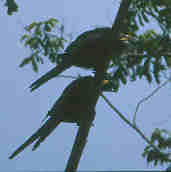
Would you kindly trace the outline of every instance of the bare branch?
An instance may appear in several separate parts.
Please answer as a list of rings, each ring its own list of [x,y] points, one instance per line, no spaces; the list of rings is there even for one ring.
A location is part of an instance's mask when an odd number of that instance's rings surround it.
[[[122,30],[120,29],[124,27],[124,20],[127,19],[128,14],[128,10],[131,3],[131,0],[122,0],[122,3],[121,1],[120,7],[114,22],[112,27],[113,31],[113,35],[117,37],[121,31]],[[125,26],[125,28],[126,27],[128,26]]]
[[[77,168],[82,154],[87,141],[87,136],[88,138],[89,131],[92,125],[92,121],[83,121],[85,122],[81,123],[79,129],[77,133],[76,139],[75,139],[71,154],[70,155],[65,171],[66,172],[71,172],[71,171],[75,172]],[[93,116],[96,114],[92,114]]]
[[[115,106],[111,104],[109,100],[102,94],[101,95],[102,97],[105,101],[111,108],[114,112],[116,112],[117,115],[125,122],[139,134],[147,143],[157,151],[159,152],[161,151],[157,148],[159,147],[157,147],[152,143],[151,142],[139,128],[132,123],[126,118],[125,117]]]
[[[171,78],[170,78],[167,80],[158,87],[152,91],[149,95],[138,102],[136,108],[133,119],[133,124],[136,125],[136,121],[137,113],[142,103],[146,102],[148,100],[153,96],[162,88],[168,84],[171,80]]]

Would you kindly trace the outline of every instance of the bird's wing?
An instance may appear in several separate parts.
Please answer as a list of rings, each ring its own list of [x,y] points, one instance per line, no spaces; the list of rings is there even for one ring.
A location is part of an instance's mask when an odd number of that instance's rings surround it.
[[[95,63],[97,63],[96,58],[90,58],[93,56],[97,56],[96,52],[100,51],[92,51],[95,49],[99,49],[99,45],[96,43],[101,43],[101,41],[99,42],[106,34],[111,33],[111,28],[107,27],[103,27],[105,28],[99,28],[89,31],[85,32],[79,36],[78,36],[76,40],[71,43],[66,49],[65,51],[66,53],[59,55],[58,59],[59,58],[62,60],[61,63],[37,80],[30,86],[31,90],[32,91],[33,91],[38,88],[49,80],[55,77],[65,70],[73,65],[74,65],[86,68],[94,68]],[[85,57],[87,58],[82,58]]]
[[[108,33],[106,32],[111,32],[111,28],[109,27],[105,27],[101,28],[97,28],[93,30],[87,31],[77,37],[75,41],[74,41],[66,48],[66,52],[71,53],[71,52],[74,53],[75,51],[79,51],[80,49],[81,47],[81,49],[87,46],[91,47],[96,43],[98,42],[96,41],[100,39],[104,36],[102,35]]]
[[[89,76],[85,77],[82,77],[76,80],[75,80],[65,88],[62,95],[61,96],[55,103],[51,109],[48,113],[46,117],[49,117],[46,122],[42,125],[42,127],[35,132],[30,138],[26,140],[26,142],[19,147],[8,159],[12,159],[25,149],[27,147],[35,141],[37,142],[34,145],[32,150],[34,150],[39,146],[41,142],[43,142],[62,121],[67,122],[79,122],[79,120],[87,120],[87,116],[81,116],[87,112],[87,111],[93,95],[94,86],[93,81],[94,81],[93,77]]]

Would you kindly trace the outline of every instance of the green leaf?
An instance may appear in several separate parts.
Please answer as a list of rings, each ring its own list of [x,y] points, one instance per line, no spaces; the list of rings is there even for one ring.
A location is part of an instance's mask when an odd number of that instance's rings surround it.
[[[121,73],[120,75],[120,79],[123,84],[125,85],[127,82],[127,80],[125,76]]]
[[[145,13],[143,12],[141,13],[143,18],[146,23],[150,22],[149,21],[149,20]]]
[[[29,64],[32,60],[32,56],[27,58],[26,58],[21,62],[22,63],[18,66],[22,68],[23,67],[27,64]]]
[[[34,58],[32,57],[31,61],[32,63],[33,70],[34,72],[38,72],[38,68],[37,63],[36,63]]]
[[[36,22],[34,22],[29,25],[24,28],[29,32],[35,27],[36,27],[38,23]]]
[[[144,73],[144,68],[142,66],[138,65],[136,69],[136,73],[139,77],[141,79]]]
[[[51,32],[52,29],[51,28],[47,22],[44,27],[44,30],[47,32]]]
[[[142,18],[140,14],[138,14],[138,20],[141,26],[145,26],[144,25]]]
[[[30,39],[31,38],[30,35],[26,34],[25,34],[21,37],[20,41],[24,41],[26,39]]]
[[[40,36],[44,35],[43,34],[41,30],[41,24],[40,23],[38,24],[37,25],[34,32],[36,34],[34,35]]]
[[[163,8],[165,9],[161,9],[159,12],[159,15],[163,16],[167,16],[169,11],[168,10],[167,8]]]
[[[48,21],[48,22],[52,27],[56,27],[54,26],[60,22],[58,20],[54,18],[50,18]]]
[[[58,24],[59,23],[57,19],[53,18],[51,18],[45,23],[49,24],[52,28],[55,28],[56,24]]]
[[[148,82],[151,83],[152,81],[152,75],[148,72],[144,73],[144,74]]]

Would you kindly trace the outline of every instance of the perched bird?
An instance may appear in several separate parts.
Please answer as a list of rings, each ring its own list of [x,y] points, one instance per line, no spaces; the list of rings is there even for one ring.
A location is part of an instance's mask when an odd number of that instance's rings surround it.
[[[20,146],[8,159],[12,159],[21,152],[28,146],[34,142],[37,141],[34,145],[32,150],[35,150],[51,133],[61,122],[66,122],[77,123],[79,126],[81,121],[90,120],[92,119],[92,113],[95,114],[95,107],[90,107],[93,97],[95,89],[95,81],[94,77],[88,76],[84,77],[80,77],[80,78],[75,80],[65,88],[62,94],[59,98],[55,103],[51,109],[47,114],[45,118],[46,118],[46,122],[29,138],[27,139],[25,143]],[[103,83],[106,84],[106,81]]]
[[[33,91],[38,88],[49,80],[57,76],[64,71],[72,66],[76,66],[87,69],[91,69],[95,71],[95,72],[99,72],[104,69],[103,68],[106,63],[108,64],[112,58],[112,57],[119,56],[124,48],[125,48],[125,41],[127,41],[128,40],[126,36],[117,38],[117,39],[112,36],[112,29],[109,27],[105,27],[101,28],[96,28],[96,29],[85,32],[79,36],[78,36],[76,40],[71,43],[66,49],[64,53],[58,55],[58,59],[60,59],[60,61],[57,65],[57,66],[52,69],[37,80],[31,84],[30,89],[31,87],[31,91]]]

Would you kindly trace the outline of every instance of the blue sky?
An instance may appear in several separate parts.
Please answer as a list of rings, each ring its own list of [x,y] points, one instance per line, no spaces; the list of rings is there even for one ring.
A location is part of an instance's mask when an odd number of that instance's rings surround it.
[[[51,17],[54,17],[63,21],[68,33],[72,33],[74,37],[86,30],[96,25],[101,26],[111,26],[116,13],[116,9],[119,5],[119,1],[105,0],[89,0],[85,1],[81,0],[67,1],[68,0],[54,1],[31,0],[18,2],[20,7],[19,12],[15,15],[11,17],[7,16],[5,8],[2,8],[0,19],[1,21],[0,43],[1,47],[1,64],[0,71],[1,75],[0,79],[1,87],[0,91],[1,99],[0,98],[1,106],[0,111],[1,117],[0,124],[1,142],[0,171],[7,170],[64,170],[68,159],[77,130],[77,126],[73,124],[61,124],[55,131],[40,147],[37,151],[32,152],[30,147],[13,160],[8,160],[8,156],[31,135],[41,125],[41,121],[63,90],[72,80],[60,78],[52,80],[33,93],[30,93],[28,87],[34,80],[38,78],[52,67],[49,63],[40,66],[40,72],[37,74],[32,71],[31,66],[27,66],[21,69],[18,66],[23,58],[29,55],[29,50],[23,47],[19,40],[23,33],[25,25],[29,24],[35,21],[45,20]],[[117,170],[154,169],[150,164],[149,167],[141,155],[146,144],[139,135],[124,123],[107,105],[101,97],[96,108],[97,115],[89,135],[87,144],[80,162],[79,170]],[[171,95],[169,84],[167,87],[163,88],[151,99],[146,103],[142,105],[138,114],[137,121],[138,126],[141,127],[145,134],[149,136],[154,128],[158,127],[170,129],[169,123],[160,121],[170,120],[170,106],[169,102]],[[136,107],[137,102],[150,93],[157,85],[154,83],[149,86],[145,80],[141,80],[121,87],[120,91],[116,94],[106,93],[105,94],[117,108],[131,120]],[[65,74],[71,74],[76,76],[79,74],[90,74],[90,72],[76,68],[66,70]],[[147,28],[152,27],[159,30],[153,22]],[[166,168],[158,165],[157,169],[164,169]]]

